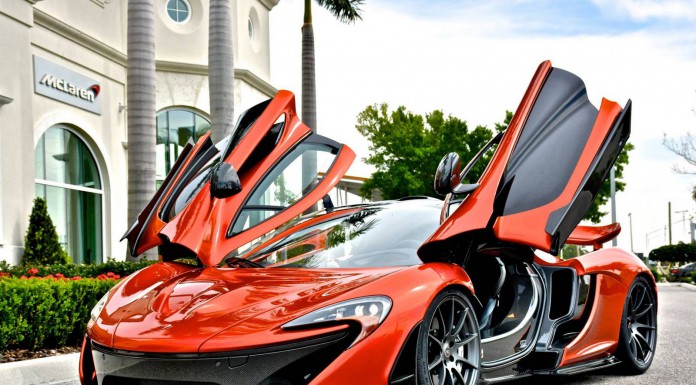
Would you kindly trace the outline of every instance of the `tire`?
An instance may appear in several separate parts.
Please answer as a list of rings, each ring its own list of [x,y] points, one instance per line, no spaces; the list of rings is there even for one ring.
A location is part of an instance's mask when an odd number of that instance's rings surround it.
[[[656,295],[652,286],[645,277],[639,276],[632,283],[625,301],[616,355],[621,361],[620,371],[625,374],[636,375],[644,373],[650,366],[654,357],[657,339],[657,306]]]
[[[416,372],[418,385],[472,385],[478,383],[480,371],[481,344],[477,318],[472,304],[464,294],[457,290],[450,289],[439,293],[429,306],[419,331],[416,350]]]

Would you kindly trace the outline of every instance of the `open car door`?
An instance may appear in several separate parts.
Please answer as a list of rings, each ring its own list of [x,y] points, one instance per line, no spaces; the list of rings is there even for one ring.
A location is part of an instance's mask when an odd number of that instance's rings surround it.
[[[280,90],[274,98],[249,109],[240,118],[234,134],[214,145],[207,134],[194,146],[187,146],[156,194],[123,237],[128,239],[131,255],[138,255],[155,246],[161,246],[160,251],[164,260],[195,256],[206,266],[217,265],[229,252],[249,243],[310,208],[324,197],[341,179],[356,156],[350,148],[312,132],[296,115],[294,94]],[[211,183],[227,187],[227,193],[219,194]],[[303,165],[309,165],[310,175],[303,171]]]
[[[631,105],[630,99],[623,109],[615,102],[603,99],[599,110],[589,102],[583,81],[572,73],[553,67],[547,60],[539,66],[512,120],[475,189],[420,248],[419,256],[425,261],[446,259],[466,241],[481,239],[488,243],[526,245],[556,255],[568,237],[586,213],[629,137]]]

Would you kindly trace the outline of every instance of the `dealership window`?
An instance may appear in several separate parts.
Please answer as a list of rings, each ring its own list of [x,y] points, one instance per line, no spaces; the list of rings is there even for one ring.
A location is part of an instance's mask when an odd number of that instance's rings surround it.
[[[81,139],[79,135],[68,127],[63,125],[57,125],[48,129],[40,139],[35,150],[35,177],[36,195],[46,200],[49,214],[56,228],[60,242],[74,262],[89,264],[103,262],[102,216],[103,198],[104,194],[99,170],[95,158],[87,144]]]
[[[157,188],[159,188],[168,173],[186,144],[190,139],[195,143],[198,139],[210,130],[210,122],[206,117],[191,110],[180,108],[171,108],[161,111],[157,116],[157,134],[156,157],[156,174]]]
[[[168,0],[166,4],[166,9],[167,13],[171,20],[177,23],[186,23],[190,18],[191,8],[189,3],[185,0]]]

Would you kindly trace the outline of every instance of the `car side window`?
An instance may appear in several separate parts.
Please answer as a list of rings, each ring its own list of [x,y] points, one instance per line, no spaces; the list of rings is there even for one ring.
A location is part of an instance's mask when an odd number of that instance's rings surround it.
[[[229,235],[238,234],[272,217],[298,201],[314,189],[320,178],[331,166],[338,152],[333,148],[324,144],[312,143],[302,143],[287,155],[266,174],[257,186],[234,221]],[[313,170],[310,175],[303,175],[303,164],[310,164],[309,170]],[[311,167],[312,162],[315,166]]]

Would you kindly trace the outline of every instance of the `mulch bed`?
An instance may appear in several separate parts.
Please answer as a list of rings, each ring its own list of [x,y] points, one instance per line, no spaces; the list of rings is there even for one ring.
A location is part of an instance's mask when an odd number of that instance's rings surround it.
[[[49,349],[30,350],[24,349],[13,349],[5,350],[0,357],[0,363],[12,362],[32,359],[59,355],[64,354],[75,353],[80,351],[80,347],[59,347],[61,348]]]

